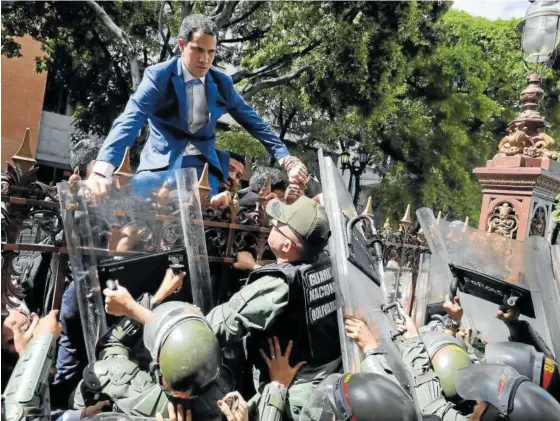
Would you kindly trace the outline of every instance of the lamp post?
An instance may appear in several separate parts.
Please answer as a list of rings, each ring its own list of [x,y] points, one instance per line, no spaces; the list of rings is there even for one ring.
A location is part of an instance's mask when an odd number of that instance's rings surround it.
[[[361,146],[358,150],[358,154],[353,158],[351,168],[350,166],[351,175],[349,187],[349,191],[351,192],[351,186],[352,178],[354,178],[354,196],[353,201],[355,206],[357,206],[360,192],[361,188],[360,183],[360,178],[366,167],[369,162],[370,155],[366,149]]]
[[[360,178],[370,160],[370,154],[366,149],[360,146],[357,151],[357,154],[351,159],[349,152],[345,149],[341,152],[340,157],[342,175],[347,169],[350,171],[350,175],[348,187],[348,191],[352,194],[352,185],[354,180],[354,204],[357,205],[360,191]]]
[[[531,1],[531,5],[526,12],[524,19],[518,24],[518,30],[522,32],[522,50],[524,54],[524,61],[529,65],[534,62],[534,72],[537,73],[540,66],[542,68],[552,61],[554,52],[560,41],[560,1]]]
[[[525,64],[529,73],[526,87],[521,94],[522,112],[508,124],[506,134],[498,144],[498,152],[486,166],[472,170],[483,186],[483,198],[480,215],[479,230],[498,234],[522,241],[530,235],[549,236],[552,224],[546,210],[552,207],[556,193],[560,188],[560,169],[557,161],[560,155],[554,148],[555,141],[546,131],[549,125],[539,111],[539,106],[544,95],[540,82],[540,73],[553,62],[555,51],[560,41],[560,1],[531,1],[524,18],[517,27],[522,34],[521,45]]]
[[[347,150],[343,150],[341,154],[340,155],[341,165],[342,173],[343,175],[345,170],[350,168],[350,154]]]

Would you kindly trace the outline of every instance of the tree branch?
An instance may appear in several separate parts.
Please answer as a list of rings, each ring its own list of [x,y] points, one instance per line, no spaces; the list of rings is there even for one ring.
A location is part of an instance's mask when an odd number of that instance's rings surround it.
[[[274,87],[282,85],[286,83],[295,78],[304,71],[310,68],[312,66],[306,64],[293,70],[285,75],[259,82],[255,84],[246,90],[242,95],[246,100],[250,98],[259,92],[265,89]]]
[[[222,11],[224,7],[224,2],[222,1],[218,1],[218,4],[214,10],[210,15],[212,19],[214,19],[218,17],[218,13],[219,15]]]
[[[248,11],[237,18],[232,20],[229,22],[225,23],[222,29],[227,29],[227,28],[236,24],[244,20],[254,13],[257,10],[265,3],[260,1],[254,1],[253,4],[252,8],[248,10]]]
[[[220,14],[213,19],[216,24],[218,28],[222,28],[229,22],[234,11],[236,7],[240,2],[232,0],[227,0],[225,3],[223,8]]]
[[[390,139],[385,138],[381,142],[377,144],[378,148],[388,156],[392,158],[396,161],[402,162],[405,166],[411,173],[415,175],[419,175],[422,173],[420,167],[414,163],[410,161],[405,155],[402,150],[398,149],[392,145]]]
[[[159,61],[160,62],[164,61],[167,53],[171,56],[173,56],[173,51],[169,45],[170,35],[171,37],[171,32],[168,27],[168,31],[166,37],[163,32],[163,23],[164,11],[167,1],[162,1],[159,12],[158,21],[158,31],[163,41],[162,50],[160,54]]]
[[[126,50],[129,60],[131,71],[133,90],[135,91],[139,85],[141,80],[139,66],[135,48],[127,34],[119,27],[115,23],[102,7],[97,4],[94,0],[85,0],[89,7],[93,9],[97,16],[111,33],[112,33],[114,38],[120,42],[120,43]]]
[[[187,0],[181,0],[180,3],[181,6],[182,20],[190,14],[190,2]]]
[[[91,29],[92,36],[95,41],[97,41],[107,60],[112,63],[112,66],[118,79],[120,78],[125,79],[122,77],[122,73],[119,67],[113,58],[110,52],[98,33],[96,29],[92,25]]]
[[[257,30],[250,34],[244,37],[228,39],[224,39],[219,42],[221,43],[235,43],[258,39],[264,35],[268,32],[270,28],[268,27],[266,28]]]
[[[169,28],[168,29],[167,35],[164,41],[164,45],[163,43],[161,54],[160,52],[159,62],[161,62],[165,60],[167,54],[168,54],[172,57],[174,55],[173,51],[169,45],[169,41],[171,36],[171,32]]]
[[[289,127],[293,119],[297,113],[299,111],[295,108],[289,113],[288,117],[281,127],[281,130],[279,136],[281,141],[282,140],[283,141]]]
[[[304,55],[308,53],[318,46],[320,42],[314,41],[304,49],[302,51],[298,51],[286,54],[275,61],[271,63],[252,71],[246,69],[242,69],[238,71],[231,76],[234,83],[236,83],[244,79],[257,76],[262,75],[273,70],[277,70],[283,66],[287,64],[296,57]]]

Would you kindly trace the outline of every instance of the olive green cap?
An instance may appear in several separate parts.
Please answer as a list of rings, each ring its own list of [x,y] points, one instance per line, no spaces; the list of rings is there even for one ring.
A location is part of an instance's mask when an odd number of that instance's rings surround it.
[[[327,245],[331,232],[326,212],[323,206],[312,199],[303,196],[290,205],[284,203],[276,199],[271,200],[266,207],[266,211],[269,216],[285,224],[295,233],[301,238],[307,247],[314,251],[320,251]]]

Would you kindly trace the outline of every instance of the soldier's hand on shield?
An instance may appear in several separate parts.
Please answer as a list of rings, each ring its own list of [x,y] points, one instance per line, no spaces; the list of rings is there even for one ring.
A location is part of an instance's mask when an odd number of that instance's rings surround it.
[[[407,314],[403,314],[402,316],[404,319],[403,323],[397,323],[397,327],[401,332],[405,331],[402,337],[403,339],[407,339],[419,336],[419,332],[417,327],[413,319]]]
[[[519,313],[520,315],[519,309],[515,308],[513,308],[506,311],[499,309],[496,314],[496,316],[498,319],[503,321],[506,325],[509,324],[514,323],[518,321]]]
[[[178,404],[176,409],[172,402],[169,402],[168,405],[169,421],[192,421],[192,415],[191,410],[184,410],[181,404]],[[158,412],[156,415],[156,421],[164,421],[162,414]]]
[[[32,339],[34,331],[39,321],[39,317],[34,313],[31,314],[31,319],[24,314],[16,310],[10,309],[9,314],[4,324],[11,332],[13,336],[13,340],[15,351],[21,356],[30,340]],[[3,336],[3,343],[5,338]]]
[[[210,205],[215,209],[224,209],[231,205],[232,199],[231,194],[228,190],[213,196],[210,200]]]
[[[253,256],[250,252],[243,251],[237,253],[237,261],[233,265],[234,269],[249,271],[255,270],[257,265],[255,260]]]
[[[451,301],[450,296],[446,294],[445,299],[443,306],[448,315],[450,316],[453,321],[460,324],[463,314],[463,310],[461,306],[460,299],[458,296],[453,297],[453,301]]]
[[[51,310],[47,315],[41,318],[38,322],[37,326],[32,333],[34,338],[44,335],[51,334],[58,338],[62,330],[62,326],[58,319],[59,310]]]
[[[217,404],[222,412],[226,417],[228,421],[248,421],[249,419],[248,412],[249,414],[247,403],[239,392],[235,391],[229,393],[225,395],[223,399],[218,401]]]
[[[117,289],[113,290],[106,287],[103,292],[105,296],[105,311],[109,314],[115,316],[130,316],[132,308],[136,302],[130,294],[127,289],[121,286],[116,282]]]
[[[365,352],[372,349],[378,348],[380,345],[378,341],[367,325],[363,320],[353,317],[347,317],[345,320],[345,329],[347,337],[355,341],[360,348]]]
[[[458,332],[456,333],[456,337],[462,338],[464,340],[468,342],[471,342],[472,338],[472,329],[469,329],[467,328],[463,325],[461,325]]]
[[[89,189],[91,193],[93,202],[97,203],[105,199],[112,184],[112,177],[107,178],[97,173],[92,172],[86,180],[85,184]]]
[[[175,292],[178,292],[182,288],[184,276],[187,274],[183,271],[175,274],[171,268],[168,268],[166,272],[165,276],[158,290],[154,295],[153,298],[156,303],[160,303]]]
[[[307,361],[298,362],[293,368],[290,365],[289,359],[294,341],[290,340],[286,348],[285,354],[283,356],[278,339],[275,335],[273,341],[270,337],[268,340],[269,345],[270,359],[262,349],[259,350],[262,357],[265,361],[268,367],[271,381],[275,381],[287,388],[289,387],[299,370]]]

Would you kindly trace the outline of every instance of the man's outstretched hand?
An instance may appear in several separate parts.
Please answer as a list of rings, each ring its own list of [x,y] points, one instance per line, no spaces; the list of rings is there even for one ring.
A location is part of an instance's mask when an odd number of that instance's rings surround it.
[[[282,164],[288,174],[289,184],[297,184],[304,188],[308,181],[308,172],[306,167],[300,159],[294,156],[286,156],[283,161]]]
[[[112,183],[112,178],[107,178],[102,175],[92,172],[86,180],[85,184],[91,192],[92,196],[92,200],[95,202],[100,202],[104,200],[107,196],[108,192],[111,187]]]

